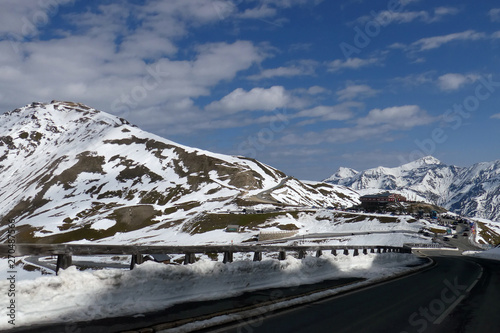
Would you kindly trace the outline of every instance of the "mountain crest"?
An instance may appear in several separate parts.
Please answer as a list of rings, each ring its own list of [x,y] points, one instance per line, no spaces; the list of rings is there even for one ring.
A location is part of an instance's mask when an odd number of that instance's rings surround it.
[[[419,167],[423,167],[442,164],[441,161],[434,157],[429,155],[408,163],[401,166],[401,168],[407,169],[411,169]]]
[[[460,167],[447,165],[432,156],[427,156],[396,168],[388,168],[380,167],[366,170],[353,175],[347,174],[343,177],[337,172],[325,181],[332,183],[347,186],[355,190],[363,192],[397,191],[408,197],[416,197],[431,203],[439,205],[463,215],[498,220],[500,219],[500,161],[478,163],[470,167]]]
[[[165,241],[165,235],[188,233],[198,230],[208,231],[226,227],[226,221],[214,221],[209,212],[241,209],[240,206],[266,205],[349,206],[356,203],[358,195],[345,187],[322,183],[299,181],[270,166],[253,159],[214,153],[181,145],[134,127],[124,120],[80,103],[53,101],[49,103],[33,103],[0,116],[0,187],[1,215],[0,234],[5,236],[6,222],[11,218],[16,219],[19,242],[61,242],[105,239],[109,241],[144,242]]]

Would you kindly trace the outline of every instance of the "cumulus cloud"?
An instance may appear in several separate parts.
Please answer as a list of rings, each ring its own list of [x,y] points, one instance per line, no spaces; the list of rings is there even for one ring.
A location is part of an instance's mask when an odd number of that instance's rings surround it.
[[[277,77],[288,77],[306,75],[314,75],[317,66],[317,62],[312,60],[300,60],[289,66],[282,66],[277,68],[267,69],[263,70],[261,73],[247,77],[251,80],[255,80],[266,79]]]
[[[472,30],[467,30],[467,31],[440,36],[430,37],[421,39],[411,44],[409,47],[416,51],[423,51],[438,48],[445,44],[455,41],[472,41],[476,40],[485,39],[486,35],[483,33]]]
[[[380,91],[373,89],[367,85],[360,85],[350,84],[345,88],[337,91],[336,93],[339,101],[350,100],[358,98],[361,99],[374,96]]]
[[[498,113],[493,115],[489,118],[496,119],[500,119],[500,113]]]
[[[304,132],[299,134],[291,133],[284,135],[281,139],[281,144],[298,145],[315,145],[323,143],[346,143],[377,138],[383,141],[392,141],[392,136],[388,134],[398,131],[408,131],[415,127],[429,124],[439,119],[430,116],[427,112],[416,105],[404,105],[378,109],[372,109],[366,116],[356,119],[348,118],[348,115],[354,116],[354,113],[348,114],[349,107],[343,111],[346,119],[353,119],[349,122],[354,122],[355,126],[345,127],[331,128],[321,131],[314,131]],[[322,113],[329,114],[326,107],[318,108],[307,110],[316,116],[320,117]],[[298,115],[305,116],[305,111],[301,111]],[[355,102],[344,102],[344,106]],[[341,110],[341,106],[337,106],[337,111]],[[343,113],[337,113],[338,117]],[[309,124],[306,120],[303,124]],[[361,102],[358,107],[362,107]]]
[[[417,20],[424,23],[433,23],[439,21],[444,17],[450,15],[455,15],[459,13],[459,9],[452,7],[436,7],[433,12],[423,10],[419,11],[395,11],[383,10],[379,12],[375,15],[366,15],[358,18],[356,22],[360,24],[364,24],[370,21],[380,22],[385,25],[390,23],[399,24],[409,23]]]
[[[307,89],[307,93],[311,95],[316,95],[328,92],[329,91],[325,88],[320,86],[314,85],[316,86],[311,86],[311,87]]]
[[[205,110],[210,111],[228,113],[234,113],[242,111],[251,111],[256,110],[271,111],[281,107],[285,107],[290,100],[290,96],[282,86],[274,86],[268,89],[262,88],[254,88],[249,91],[246,91],[241,88],[236,89],[229,94],[225,96],[219,101],[215,101],[206,106]]]
[[[275,16],[277,14],[277,10],[266,5],[262,5],[262,6],[254,8],[249,8],[247,9],[242,13],[238,15],[240,18],[249,19],[259,19],[271,17]]]
[[[388,125],[392,128],[397,129],[403,128],[408,129],[417,126],[426,125],[436,120],[434,118],[427,114],[427,112],[416,105],[405,105],[403,106],[397,106],[380,109],[372,109],[367,116],[357,120],[358,125],[364,127],[376,125]]]
[[[331,106],[320,105],[309,109],[303,110],[295,114],[293,118],[315,118],[315,121],[325,121],[336,120],[338,121],[350,119],[354,116],[352,109],[358,109],[363,107],[363,104],[358,102],[346,102],[337,105]]]
[[[489,16],[491,21],[494,22],[500,22],[500,8],[493,8],[488,12],[488,16]]]
[[[53,2],[48,1],[30,0],[21,1],[15,0],[2,0],[2,9],[0,12],[0,37],[3,35],[8,37],[21,39],[33,37],[39,33],[39,29],[49,24],[53,16],[57,14],[61,7],[72,4],[75,0],[60,0]]]
[[[450,73],[442,75],[438,78],[437,83],[440,89],[444,91],[451,91],[456,90],[469,83],[472,83],[479,79],[479,75],[471,74],[466,75],[455,73]]]
[[[365,59],[357,58],[349,58],[345,60],[337,59],[331,62],[327,66],[327,70],[330,72],[335,72],[339,71],[343,69],[357,69],[381,63],[381,59],[373,57]]]
[[[406,76],[402,77],[397,77],[391,80],[395,83],[395,84],[400,85],[402,84],[406,86],[416,86],[432,82],[434,81],[435,72],[433,71],[427,71],[427,72],[415,74],[410,74]]]

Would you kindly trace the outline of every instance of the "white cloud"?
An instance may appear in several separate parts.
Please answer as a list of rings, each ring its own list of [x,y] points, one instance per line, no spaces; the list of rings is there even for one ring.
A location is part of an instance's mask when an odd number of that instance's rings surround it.
[[[325,88],[320,86],[311,86],[311,87],[307,89],[307,93],[311,95],[315,95],[325,93],[329,91]]]
[[[250,79],[253,80],[267,79],[277,77],[288,77],[306,75],[315,75],[315,69],[317,66],[317,62],[312,60],[300,60],[295,62],[295,64],[286,67],[284,66],[276,68],[268,69],[262,71],[261,73],[247,77]]]
[[[375,96],[379,91],[371,88],[367,85],[357,85],[353,84],[346,86],[347,87],[336,92],[339,101],[350,100],[360,98],[360,99]]]
[[[231,1],[221,0],[171,0],[167,1],[159,0],[154,0],[149,2],[147,6],[141,7],[144,12],[144,17],[147,17],[149,22],[153,22],[155,24],[159,24],[167,18],[176,18],[180,19],[180,22],[188,22],[192,24],[202,24],[220,20],[226,18],[236,12],[237,8]]]
[[[2,0],[1,4],[2,8],[0,12],[0,36],[5,35],[21,39],[34,37],[39,34],[39,29],[49,24],[53,16],[56,15],[60,8],[74,2],[74,0],[59,0],[55,2],[34,0],[27,0],[23,1],[13,0]]]
[[[205,110],[210,111],[228,113],[234,113],[242,111],[249,111],[258,110],[271,111],[282,107],[286,107],[291,98],[282,86],[274,86],[268,89],[262,88],[253,88],[252,90],[248,91],[238,88],[229,94],[225,96],[219,101],[215,101],[206,106]]]
[[[316,5],[322,2],[324,0],[261,0],[262,3],[267,4],[271,4],[277,7],[287,8],[295,6],[307,5],[308,4],[312,5]]]
[[[477,32],[473,30],[467,30],[467,31],[440,36],[430,37],[421,39],[411,44],[410,47],[416,51],[421,51],[433,49],[438,48],[447,43],[454,41],[476,40],[485,39],[487,36],[483,33]]]
[[[428,71],[423,73],[417,74],[412,74],[402,77],[398,77],[393,79],[394,83],[398,84],[398,85],[402,84],[406,86],[416,86],[432,82],[434,81],[434,77],[435,73],[434,71]]]
[[[354,116],[352,109],[358,108],[362,108],[364,105],[358,102],[345,102],[340,104],[332,106],[326,106],[322,105],[309,109],[303,110],[297,113],[292,117],[297,118],[316,118],[315,121],[329,121],[333,120],[338,121],[350,119]]]
[[[494,119],[500,119],[500,113],[498,113],[493,115],[489,118]]]
[[[410,23],[416,20],[426,23],[433,23],[441,20],[444,16],[451,15],[455,15],[459,13],[459,9],[452,7],[438,7],[434,9],[434,14],[424,10],[418,11],[394,11],[384,10],[379,12],[375,15],[366,15],[358,18],[356,21],[359,24],[365,24],[370,21],[374,21],[384,26],[393,23],[399,24]]]
[[[231,44],[225,43],[214,43],[201,45],[195,49],[194,60],[171,60],[163,58],[148,64],[136,57],[129,57],[127,52],[116,53],[114,42],[110,42],[108,34],[98,37],[74,36],[47,41],[40,41],[20,44],[20,53],[27,56],[20,57],[13,51],[9,41],[0,42],[1,75],[0,91],[10,99],[2,98],[0,106],[3,110],[8,110],[36,101],[49,101],[53,99],[77,101],[123,117],[149,130],[165,127],[169,128],[171,133],[203,119],[208,122],[212,120],[194,105],[193,100],[201,96],[209,95],[212,88],[223,80],[231,80],[240,72],[261,61],[265,57],[259,48],[247,41],[238,41]]]
[[[434,9],[434,12],[437,17],[441,17],[447,15],[455,15],[459,13],[461,11],[457,8],[453,7],[438,7]]]
[[[249,8],[247,9],[242,13],[238,15],[239,18],[248,19],[260,19],[265,18],[272,17],[276,15],[277,11],[275,8],[268,7],[267,5],[262,5],[262,6],[254,8]]]
[[[443,75],[438,78],[437,83],[440,89],[444,91],[449,91],[456,90],[466,84],[474,82],[479,79],[479,75],[471,74],[466,75],[455,73],[449,73],[444,75]]]
[[[500,22],[500,8],[492,8],[488,13],[489,16],[491,21],[494,22]]]
[[[423,126],[439,120],[430,116],[427,112],[416,105],[406,105],[404,106],[396,106],[383,109],[373,109],[365,117],[359,118],[355,121],[357,125],[350,127],[332,128],[322,131],[314,131],[297,134],[292,133],[283,136],[281,139],[281,144],[310,145],[314,145],[326,142],[329,143],[346,143],[361,140],[367,140],[376,138],[382,141],[392,141],[394,137],[390,136],[390,132],[409,130],[417,126]],[[319,109],[316,114],[319,116]],[[345,102],[349,104],[355,102]]]
[[[355,127],[333,128],[318,132],[319,131],[312,131],[298,134],[292,133],[285,135],[281,138],[281,143],[288,145],[317,145],[325,142],[330,143],[345,143],[377,137],[387,133],[389,127],[385,126],[369,127],[365,128],[357,126]]]
[[[404,106],[389,107],[384,109],[372,109],[366,117],[357,120],[358,125],[365,127],[367,126],[380,125],[388,125],[392,128],[397,129],[403,128],[408,129],[417,126],[428,124],[436,120],[428,115],[427,112],[416,105],[406,105]]]
[[[328,69],[326,69],[330,72],[335,72],[339,71],[343,69],[358,69],[364,67],[373,65],[381,63],[381,59],[372,57],[374,58],[360,59],[362,58],[349,58],[345,60],[337,59],[333,61],[328,64]]]

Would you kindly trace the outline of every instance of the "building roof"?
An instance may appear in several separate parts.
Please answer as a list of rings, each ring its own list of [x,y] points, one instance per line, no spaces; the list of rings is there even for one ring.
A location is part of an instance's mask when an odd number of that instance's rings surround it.
[[[360,198],[375,198],[388,197],[395,194],[389,192],[385,192],[383,193],[375,194],[365,195]]]
[[[149,256],[156,262],[161,262],[168,261],[172,259],[168,254],[150,254],[147,256]]]

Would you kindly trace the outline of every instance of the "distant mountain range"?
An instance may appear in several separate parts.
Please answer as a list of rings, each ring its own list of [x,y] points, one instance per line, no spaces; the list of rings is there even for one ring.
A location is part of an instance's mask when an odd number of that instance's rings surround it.
[[[0,241],[6,241],[8,219],[16,219],[18,242],[59,242],[106,239],[140,243],[152,235],[160,238],[165,230],[182,233],[209,211],[233,210],[259,204],[314,206],[350,206],[358,202],[359,195],[344,186],[315,182],[303,182],[293,178],[274,168],[249,158],[223,155],[184,146],[144,131],[122,119],[78,103],[53,101],[49,103],[35,103],[0,115],[0,185],[1,215]]]
[[[332,184],[345,185],[361,193],[373,193],[383,191],[394,191],[404,194],[410,199],[422,200],[445,207],[449,210],[466,216],[483,218],[500,221],[500,160],[475,164],[469,167],[460,167],[444,164],[432,156],[427,156],[416,161],[393,168],[378,167],[359,172],[355,170],[343,167],[324,181]]]

